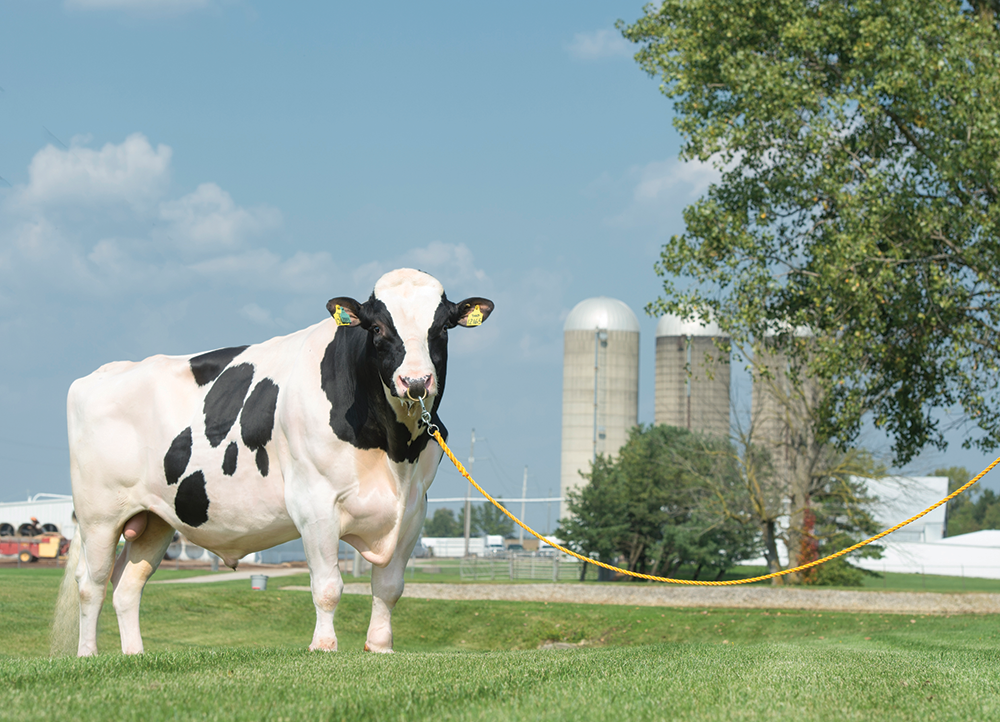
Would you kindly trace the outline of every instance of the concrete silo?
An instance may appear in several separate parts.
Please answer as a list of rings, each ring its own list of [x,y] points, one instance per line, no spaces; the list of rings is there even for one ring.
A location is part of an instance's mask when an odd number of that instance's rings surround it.
[[[561,496],[586,482],[579,475],[580,470],[588,473],[597,454],[615,455],[628,438],[629,430],[638,423],[639,322],[632,310],[622,301],[606,297],[597,297],[585,300],[576,305],[567,317],[564,326],[564,358],[561,475]],[[560,510],[560,518],[569,515],[564,501]]]
[[[665,424],[726,438],[730,435],[730,368],[728,362],[728,351],[719,349],[720,343],[725,349],[728,340],[713,321],[703,325],[698,321],[685,322],[673,315],[664,315],[658,323],[656,333],[655,394],[654,420],[656,424]]]
[[[755,443],[768,447],[777,476],[781,479],[792,479],[796,474],[797,449],[804,450],[813,445],[812,417],[821,400],[820,387],[804,373],[793,374],[789,357],[777,343],[774,334],[768,334],[763,343],[756,349],[752,382],[752,410]],[[808,328],[796,327],[790,336],[799,339],[808,339],[812,335]]]

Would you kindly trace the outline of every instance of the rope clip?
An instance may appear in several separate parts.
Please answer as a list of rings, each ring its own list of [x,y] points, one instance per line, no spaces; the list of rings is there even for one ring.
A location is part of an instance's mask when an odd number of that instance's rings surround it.
[[[426,426],[429,435],[433,437],[435,433],[439,432],[439,427],[435,424],[432,423],[432,419],[430,411],[426,408],[425,401],[427,394],[426,389],[423,395],[416,399],[415,400],[419,402],[421,410],[420,419],[422,423]],[[413,399],[409,391],[407,391],[407,397]]]

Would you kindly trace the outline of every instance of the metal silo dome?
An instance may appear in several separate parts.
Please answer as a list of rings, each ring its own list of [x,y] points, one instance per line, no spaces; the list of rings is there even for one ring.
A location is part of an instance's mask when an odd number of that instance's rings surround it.
[[[596,329],[633,332],[638,333],[641,329],[636,316],[629,306],[620,300],[604,296],[600,296],[583,300],[575,306],[567,317],[564,326],[564,331],[592,331]]]
[[[698,318],[688,321],[684,321],[678,316],[668,314],[661,317],[656,327],[656,337],[687,336],[701,336],[720,337],[725,335],[714,321],[710,320],[705,324]]]

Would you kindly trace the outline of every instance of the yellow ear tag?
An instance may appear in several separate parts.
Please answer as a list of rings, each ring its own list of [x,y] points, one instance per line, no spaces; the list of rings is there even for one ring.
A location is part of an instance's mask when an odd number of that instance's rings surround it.
[[[334,313],[333,316],[337,326],[351,326],[351,318],[341,305],[335,305]]]
[[[468,327],[472,327],[481,325],[483,321],[483,315],[478,304],[467,316],[465,325]]]

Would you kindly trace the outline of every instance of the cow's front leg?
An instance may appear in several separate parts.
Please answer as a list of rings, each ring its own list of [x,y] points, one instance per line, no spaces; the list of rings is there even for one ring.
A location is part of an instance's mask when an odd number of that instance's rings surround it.
[[[405,567],[409,555],[398,550],[385,568],[372,567],[372,613],[365,646],[366,651],[389,653],[393,651],[393,641],[391,623],[392,611],[403,592]]]
[[[315,631],[309,649],[314,650],[337,651],[337,639],[334,629],[334,613],[343,591],[343,581],[340,573],[338,556],[339,546],[339,526],[329,523],[316,523],[303,530],[302,536],[307,562],[310,572],[310,585],[317,616]]]

